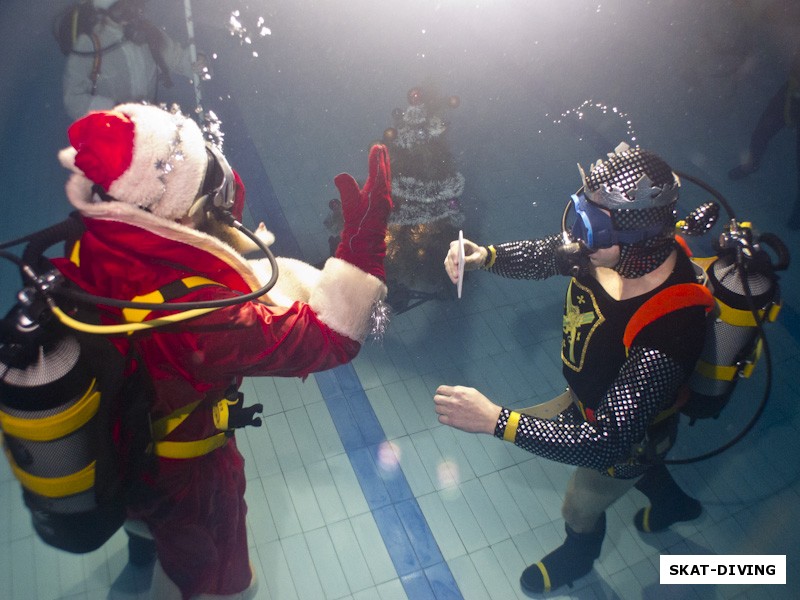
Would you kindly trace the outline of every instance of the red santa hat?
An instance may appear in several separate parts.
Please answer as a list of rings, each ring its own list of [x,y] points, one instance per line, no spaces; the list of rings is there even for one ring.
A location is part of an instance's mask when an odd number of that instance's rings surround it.
[[[177,220],[187,215],[198,194],[205,176],[208,160],[205,141],[197,123],[175,110],[170,112],[152,105],[131,103],[116,106],[113,110],[93,112],[74,122],[67,132],[72,147],[60,151],[59,158],[63,165],[84,176],[99,187],[114,200],[133,205],[169,220]]]

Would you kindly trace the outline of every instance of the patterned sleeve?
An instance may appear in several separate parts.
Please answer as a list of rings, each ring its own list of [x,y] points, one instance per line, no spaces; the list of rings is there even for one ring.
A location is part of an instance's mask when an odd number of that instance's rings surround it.
[[[526,450],[551,460],[598,470],[604,470],[627,459],[633,445],[641,441],[654,418],[670,402],[685,379],[685,371],[676,361],[660,351],[639,346],[633,347],[620,372],[595,412],[595,423],[563,417],[552,421],[526,416],[503,407],[495,429],[495,436],[512,442]]]
[[[562,243],[560,234],[554,234],[542,239],[510,242],[489,246],[489,257],[484,268],[491,272],[505,277],[519,279],[545,279],[559,273],[556,263],[555,250]]]

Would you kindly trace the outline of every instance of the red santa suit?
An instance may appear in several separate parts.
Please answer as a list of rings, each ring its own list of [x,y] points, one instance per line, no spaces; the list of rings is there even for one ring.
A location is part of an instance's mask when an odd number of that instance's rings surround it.
[[[381,278],[335,256],[320,270],[290,259],[278,259],[279,280],[266,297],[210,311],[196,318],[113,340],[123,354],[132,342],[153,381],[154,395],[150,409],[158,458],[157,470],[145,478],[146,498],[130,507],[130,516],[145,521],[155,539],[159,565],[185,598],[203,594],[232,595],[254,590],[247,545],[244,465],[231,431],[223,435],[214,417],[214,408],[232,385],[237,388],[245,376],[306,376],[350,361],[358,352],[369,326],[372,305],[383,298],[386,290]],[[169,197],[151,213],[123,199],[115,185],[135,168],[129,168],[109,185],[108,193],[119,201],[101,201],[91,180],[78,171],[67,184],[68,199],[82,214],[86,228],[73,257],[54,261],[67,278],[91,294],[125,300],[141,299],[177,281],[202,281],[174,301],[203,301],[228,298],[259,289],[272,275],[268,260],[249,261],[222,240],[154,213],[168,214]],[[125,105],[118,108],[136,124],[135,136],[140,136],[151,111],[169,114],[150,106]],[[187,120],[178,129],[181,160],[190,163],[196,125]],[[188,458],[175,457],[192,442],[209,440],[207,452]],[[109,308],[104,314],[107,322],[131,321],[131,313]],[[140,311],[134,320],[151,320],[171,313]],[[72,149],[61,155],[64,164],[81,163]],[[170,175],[187,165],[178,161],[166,174],[168,194]],[[153,159],[147,155],[140,164],[146,171]],[[236,175],[240,206],[244,191]],[[138,159],[134,142],[133,167]],[[141,183],[141,174],[131,182]]]

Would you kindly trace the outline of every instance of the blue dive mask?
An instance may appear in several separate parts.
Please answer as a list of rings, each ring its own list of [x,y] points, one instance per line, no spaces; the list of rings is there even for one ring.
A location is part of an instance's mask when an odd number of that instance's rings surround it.
[[[618,231],[614,227],[611,216],[597,205],[588,200],[582,190],[571,196],[573,207],[576,213],[576,219],[570,233],[573,240],[582,240],[591,251],[607,248],[619,243],[632,244],[646,240],[660,234],[664,228],[662,224],[643,229]]]

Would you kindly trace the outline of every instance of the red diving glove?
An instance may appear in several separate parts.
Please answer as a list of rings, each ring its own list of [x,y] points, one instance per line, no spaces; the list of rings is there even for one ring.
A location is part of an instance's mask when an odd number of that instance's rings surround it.
[[[337,175],[334,180],[340,194],[344,224],[341,234],[341,241],[337,248],[335,256],[382,280],[386,280],[383,261],[386,253],[386,238],[388,216],[392,208],[391,191],[391,171],[388,150],[384,145],[376,144],[369,151],[369,176],[362,190],[352,176],[345,173]]]

